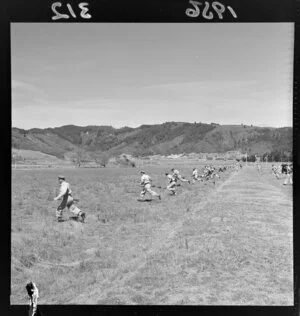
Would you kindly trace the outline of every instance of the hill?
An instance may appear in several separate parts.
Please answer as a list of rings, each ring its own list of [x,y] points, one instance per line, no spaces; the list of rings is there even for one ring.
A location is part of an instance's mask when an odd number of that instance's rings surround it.
[[[279,128],[238,125],[229,125],[176,122],[167,122],[162,124],[150,125],[142,125],[136,128],[127,127],[119,128],[114,128],[110,126],[88,126],[84,127],[69,125],[54,128],[22,130],[18,128],[12,128],[12,147],[16,149],[24,149],[38,151],[61,158],[80,149],[91,155],[101,152],[107,152],[111,155],[117,155],[123,153],[139,156],[152,155],[156,154],[165,155],[184,153],[224,153],[230,151],[239,151],[244,153],[262,155],[269,152],[273,155],[278,155],[292,151],[292,127]]]
[[[22,149],[13,149],[12,152],[12,162],[22,166],[27,165],[28,165],[51,166],[56,165],[62,166],[63,164],[65,166],[69,164],[70,165],[71,163],[64,159],[60,159],[53,155],[46,154],[39,151],[30,150]]]

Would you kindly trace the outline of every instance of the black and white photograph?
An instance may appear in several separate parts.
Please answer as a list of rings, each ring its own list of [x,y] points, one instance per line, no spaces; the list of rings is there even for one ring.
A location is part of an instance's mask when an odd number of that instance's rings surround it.
[[[294,306],[293,215],[293,95],[294,23],[10,23],[11,53],[11,288],[10,303],[15,306],[29,304],[34,313],[40,305],[112,305],[215,306]]]

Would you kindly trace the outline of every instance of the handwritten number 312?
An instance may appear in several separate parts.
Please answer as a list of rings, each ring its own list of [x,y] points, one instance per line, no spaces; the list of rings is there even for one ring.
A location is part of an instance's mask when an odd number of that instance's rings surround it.
[[[61,7],[63,5],[59,2],[54,2],[51,7],[52,11],[56,14],[52,17],[52,20],[56,20],[64,18],[64,19],[68,19],[69,17],[69,15],[60,13],[57,11],[57,7]],[[81,9],[80,16],[85,19],[87,19],[91,18],[91,14],[87,13],[89,9],[87,8],[88,4],[89,3],[82,2],[84,3],[79,3],[78,7]],[[68,3],[67,5],[69,12],[72,16],[74,18],[76,18],[76,15],[71,5]]]

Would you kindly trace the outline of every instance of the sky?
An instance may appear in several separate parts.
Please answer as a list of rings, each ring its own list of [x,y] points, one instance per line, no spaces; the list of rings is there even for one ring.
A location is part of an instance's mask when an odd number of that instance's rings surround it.
[[[137,127],[143,124],[157,124],[169,121],[214,123],[225,124],[248,124],[277,127],[292,126],[293,66],[294,23],[192,23],[188,24],[170,23],[87,23],[83,24],[69,23],[11,23],[12,108],[12,126],[25,129],[55,127],[66,125],[110,125],[117,128],[125,126]]]

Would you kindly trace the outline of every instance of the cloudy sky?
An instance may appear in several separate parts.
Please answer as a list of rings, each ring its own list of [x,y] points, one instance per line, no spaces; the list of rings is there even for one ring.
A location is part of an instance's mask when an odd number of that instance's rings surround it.
[[[294,25],[290,23],[161,24],[131,23],[62,24],[58,23],[12,23],[11,28],[12,87],[12,126],[27,129],[35,127],[44,128],[71,124],[83,126],[90,125],[111,125],[115,127],[129,126],[136,127],[142,124],[151,124],[173,121],[199,122],[227,124],[248,124],[279,127],[292,125],[292,102]]]

